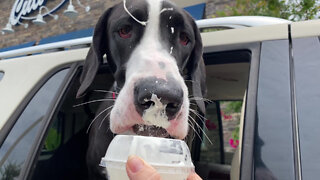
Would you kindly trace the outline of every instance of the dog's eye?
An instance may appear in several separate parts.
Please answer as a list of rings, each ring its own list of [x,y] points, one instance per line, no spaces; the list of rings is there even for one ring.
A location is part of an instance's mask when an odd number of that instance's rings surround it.
[[[131,37],[132,35],[132,27],[128,25],[124,26],[118,31],[120,37],[126,39]]]
[[[185,46],[189,43],[190,40],[189,39],[186,33],[182,32],[181,34],[180,32],[180,43]]]

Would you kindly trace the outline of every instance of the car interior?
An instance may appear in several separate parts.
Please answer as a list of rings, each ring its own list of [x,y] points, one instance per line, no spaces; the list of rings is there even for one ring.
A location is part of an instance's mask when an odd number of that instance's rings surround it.
[[[207,72],[206,71],[208,93],[206,99],[206,104],[207,112],[205,116],[199,115],[195,117],[202,130],[198,127],[194,127],[189,129],[196,131],[193,143],[190,148],[196,171],[203,179],[214,180],[230,179],[232,176],[237,177],[239,173],[239,147],[231,147],[229,143],[231,136],[235,129],[240,128],[238,135],[241,145],[241,126],[240,117],[242,116],[240,112],[232,112],[230,115],[223,111],[227,103],[236,102],[242,102],[247,88],[250,67],[251,53],[247,50],[238,50],[204,54],[204,58]],[[42,147],[39,151],[38,156],[33,163],[33,171],[29,175],[29,179],[88,179],[85,161],[85,156],[87,147],[88,133],[87,133],[90,122],[95,116],[94,112],[100,104],[94,100],[102,99],[112,85],[113,79],[109,72],[107,65],[103,65],[100,69],[93,84],[85,95],[78,99],[75,98],[79,85],[80,87],[79,79],[81,72],[81,66],[69,85],[50,123],[50,127],[42,141]],[[243,108],[246,103],[242,103]]]

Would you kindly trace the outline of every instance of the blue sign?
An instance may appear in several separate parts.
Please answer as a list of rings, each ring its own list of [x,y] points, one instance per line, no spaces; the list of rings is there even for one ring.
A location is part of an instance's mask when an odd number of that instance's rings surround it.
[[[16,0],[12,8],[10,15],[10,24],[15,25],[20,24],[18,23],[22,20],[31,20],[36,19],[36,16],[27,16],[29,15],[40,8],[41,6],[45,6],[47,0]],[[41,15],[45,16],[52,13],[62,7],[67,0],[61,0],[61,1],[57,6],[52,9],[48,11]]]

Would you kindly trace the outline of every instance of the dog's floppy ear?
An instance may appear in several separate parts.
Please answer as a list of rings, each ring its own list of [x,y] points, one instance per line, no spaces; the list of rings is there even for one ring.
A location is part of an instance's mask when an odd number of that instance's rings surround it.
[[[106,33],[109,16],[112,10],[112,8],[110,8],[100,17],[95,27],[94,32],[92,43],[84,64],[82,73],[80,78],[80,82],[81,84],[78,90],[77,94],[77,98],[84,94],[85,90],[86,91],[93,81],[99,68],[100,64],[104,63],[103,62],[103,57],[107,50],[107,42],[108,42]]]
[[[205,106],[204,99],[203,99],[206,94],[207,90],[206,86],[206,82],[205,65],[202,57],[203,53],[203,47],[200,32],[194,20],[191,20],[192,23],[195,36],[195,44],[192,52],[189,59],[186,67],[188,70],[189,77],[192,82],[192,94],[196,102],[199,109],[202,113],[205,113]],[[190,15],[189,18],[191,19]]]

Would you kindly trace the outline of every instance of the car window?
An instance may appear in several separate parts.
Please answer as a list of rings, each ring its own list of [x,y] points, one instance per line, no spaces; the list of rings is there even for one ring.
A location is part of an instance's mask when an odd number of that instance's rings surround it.
[[[255,172],[255,179],[273,179],[290,180],[294,179],[294,162],[293,158],[292,125],[291,107],[290,84],[289,59],[289,40],[281,40],[279,41],[267,41],[262,43],[259,73],[259,78],[257,100],[256,131],[255,136],[254,156]]]
[[[71,81],[58,107],[55,111],[52,119],[50,119],[50,126],[46,129],[46,134],[43,138],[38,155],[35,159],[32,171],[29,175],[30,179],[36,180],[50,179],[54,180],[59,179],[87,179],[86,153],[88,145],[88,127],[90,123],[94,118],[100,103],[98,102],[86,103],[88,102],[100,99],[104,99],[106,92],[113,84],[113,77],[110,75],[107,67],[102,67],[98,73],[92,85],[85,95],[77,100],[75,97],[80,85],[79,80],[81,72],[81,68],[77,71],[74,77]]]
[[[225,159],[225,164],[227,164],[231,165],[233,156],[235,152],[239,145],[239,131],[241,112],[242,105],[242,101],[220,101],[220,107],[221,111],[220,112],[222,121],[223,135],[223,140]]]
[[[223,132],[220,130],[221,126],[221,118],[219,115],[219,103],[217,102],[213,102],[209,104],[208,104],[207,108],[206,119],[204,119],[204,126],[203,130],[204,130],[203,134],[205,133],[206,135],[207,136],[203,135],[202,138],[200,157],[200,161],[205,162],[210,162],[219,164],[224,162],[224,157],[223,153],[225,152],[219,148],[223,148],[223,144],[221,144],[222,141],[220,132]]]
[[[224,164],[231,165],[232,159],[235,152],[239,144],[239,131],[240,119],[241,113],[242,101],[215,101],[208,104],[207,109],[206,118],[204,124],[205,126],[204,131],[210,140],[204,136],[203,137],[201,148],[200,161],[203,161],[213,163]]]
[[[4,72],[1,72],[0,70],[0,82],[2,80],[4,76]]]
[[[248,50],[236,50],[234,51],[226,51],[216,52],[204,55],[206,64],[207,78],[207,86],[208,90],[206,104],[206,113],[205,117],[198,116],[202,130],[196,126],[193,128],[199,131],[196,135],[200,137],[199,150],[199,160],[195,155],[194,158],[197,173],[204,179],[213,179],[217,178],[224,179],[230,179],[230,174],[231,164],[234,154],[238,147],[239,143],[239,131],[242,102],[248,84],[251,56],[251,52]],[[193,150],[194,155],[198,153]]]
[[[318,142],[319,141],[320,133],[319,129],[320,123],[319,119],[320,115],[319,106],[320,108],[320,86],[319,82],[320,72],[320,43],[318,37],[305,38],[293,39],[293,57],[295,68],[295,76],[297,111],[298,125],[299,127],[301,159],[302,174],[304,179],[318,179],[320,175],[319,166],[320,162],[319,155],[319,150],[320,146]]]
[[[23,111],[19,117],[8,135],[5,140],[0,149],[0,179],[14,179],[18,177],[28,155],[34,142],[35,136],[38,134],[40,125],[49,108],[65,77],[69,70],[65,69],[55,74],[41,87],[28,104]]]

